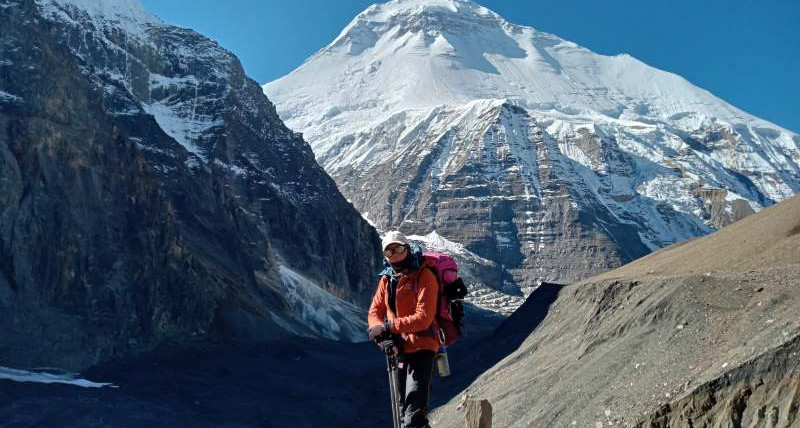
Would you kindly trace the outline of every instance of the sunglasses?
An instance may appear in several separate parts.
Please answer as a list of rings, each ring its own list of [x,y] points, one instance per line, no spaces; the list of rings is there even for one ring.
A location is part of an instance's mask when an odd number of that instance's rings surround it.
[[[392,255],[396,254],[400,254],[405,253],[406,249],[405,245],[397,245],[397,246],[384,250],[383,253],[386,258],[390,258]]]

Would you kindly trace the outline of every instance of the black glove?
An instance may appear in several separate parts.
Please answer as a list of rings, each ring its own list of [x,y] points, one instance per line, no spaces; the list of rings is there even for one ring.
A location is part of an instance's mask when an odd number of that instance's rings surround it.
[[[377,344],[379,344],[384,341],[391,338],[390,334],[387,330],[386,326],[383,324],[379,324],[381,325],[376,325],[369,328],[368,333],[370,340]]]
[[[399,354],[398,347],[393,339],[386,339],[377,344],[386,355],[393,356]]]

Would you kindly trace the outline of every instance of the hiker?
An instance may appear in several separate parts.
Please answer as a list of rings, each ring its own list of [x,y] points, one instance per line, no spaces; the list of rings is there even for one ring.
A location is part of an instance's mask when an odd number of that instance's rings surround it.
[[[388,355],[399,354],[402,363],[398,365],[398,381],[400,416],[403,428],[429,428],[427,416],[435,354],[440,347],[440,341],[435,330],[434,321],[437,309],[438,281],[432,270],[423,268],[426,263],[419,248],[409,243],[406,237],[398,231],[391,231],[386,234],[382,241],[383,253],[387,267],[382,273],[368,313],[368,336]]]

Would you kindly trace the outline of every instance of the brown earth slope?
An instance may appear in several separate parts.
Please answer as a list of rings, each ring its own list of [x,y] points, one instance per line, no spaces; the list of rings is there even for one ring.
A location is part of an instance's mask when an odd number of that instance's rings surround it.
[[[521,326],[532,332],[516,350],[475,380],[464,392],[472,398],[488,398],[494,407],[494,427],[509,427],[800,427],[800,288],[800,197],[794,197],[705,237],[672,246],[616,270],[563,288],[541,324]],[[456,405],[464,395],[460,394],[433,414],[436,428],[462,426],[463,418]],[[519,311],[536,307],[528,301]]]

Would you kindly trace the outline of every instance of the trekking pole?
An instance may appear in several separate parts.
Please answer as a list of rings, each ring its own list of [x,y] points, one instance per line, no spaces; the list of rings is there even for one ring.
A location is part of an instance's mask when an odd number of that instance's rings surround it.
[[[389,379],[389,383],[390,395],[392,410],[393,424],[394,428],[401,428],[400,419],[399,397],[398,384],[397,363],[397,359],[396,355],[387,354],[387,368]]]

